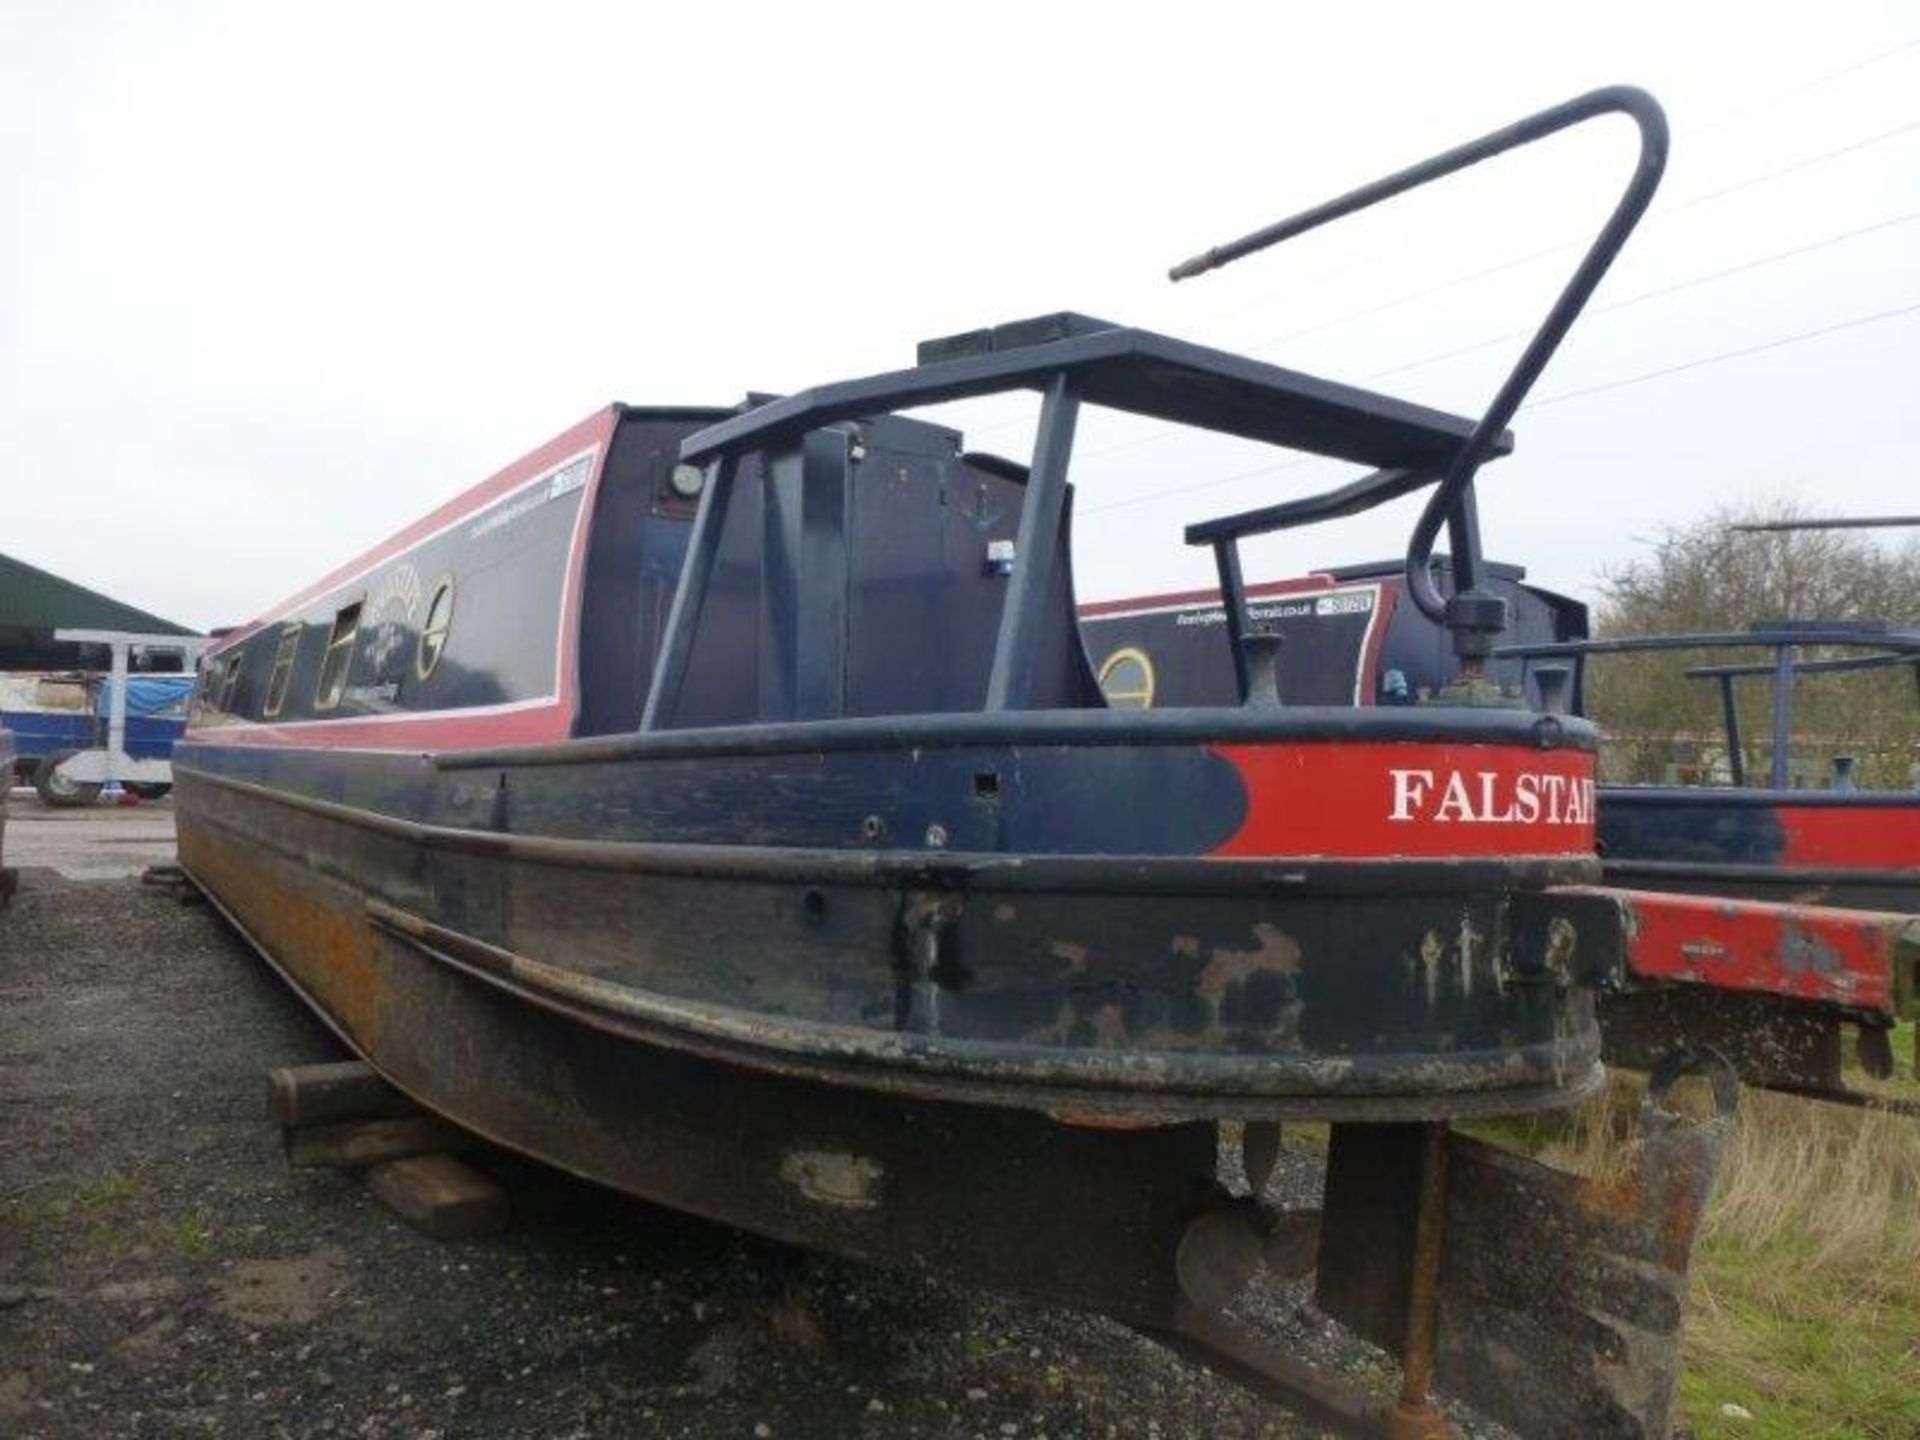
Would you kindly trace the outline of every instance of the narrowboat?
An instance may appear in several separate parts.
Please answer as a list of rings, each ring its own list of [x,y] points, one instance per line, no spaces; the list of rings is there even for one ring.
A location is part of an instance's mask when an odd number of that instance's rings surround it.
[[[1602,889],[1594,836],[1595,727],[1576,716],[1477,701],[1505,609],[1455,557],[1457,593],[1412,597],[1446,626],[1465,679],[1406,707],[1285,702],[1271,633],[1248,622],[1232,516],[1217,531],[1237,689],[1229,703],[1142,709],[1107,704],[1075,614],[1069,468],[1080,409],[1099,405],[1370,467],[1369,479],[1301,505],[1320,515],[1426,490],[1404,574],[1426,582],[1437,533],[1461,530],[1479,465],[1512,447],[1506,423],[1649,201],[1665,158],[1664,118],[1643,92],[1613,88],[1556,107],[1180,267],[1190,275],[1584,120],[1620,113],[1636,124],[1642,153],[1620,201],[1492,407],[1471,419],[1157,334],[1063,313],[923,343],[913,366],[736,408],[609,407],[232,633],[208,654],[176,770],[180,863],[282,977],[395,1086],[489,1140],[618,1189],[786,1240],[1076,1304],[1120,1319],[1334,1424],[1375,1434],[1444,1434],[1434,1384],[1536,1435],[1665,1433],[1691,1242],[1725,1129],[1731,1077],[1709,1057],[1681,1051],[1663,1062],[1631,1175],[1582,1180],[1467,1138],[1448,1122],[1569,1106],[1602,1079],[1595,996],[1623,976],[1661,900]],[[1231,1300],[1262,1272],[1310,1272],[1321,1308],[1401,1359],[1401,1392],[1384,1411],[1232,1318]],[[1039,396],[1038,441],[1025,462],[969,450],[962,434],[908,412],[1005,391]],[[1324,1204],[1280,1212],[1262,1198],[1284,1121],[1331,1123]],[[1718,1115],[1683,1119],[1657,1102],[1686,1069],[1714,1080]],[[1223,1149],[1246,1171],[1252,1193],[1222,1185]]]
[[[1673,651],[1766,651],[1766,659],[1694,665],[1685,674],[1720,687],[1725,783],[1649,785],[1601,782],[1595,789],[1597,842],[1606,883],[1620,888],[1920,915],[1920,791],[1856,787],[1853,758],[1837,754],[1825,776],[1790,776],[1797,678],[1893,668],[1920,671],[1920,635],[1878,622],[1776,622],[1737,632],[1589,639],[1584,605],[1525,583],[1521,568],[1488,564],[1483,583],[1507,600],[1513,620],[1483,674],[1499,697],[1586,715],[1591,658]],[[1882,1079],[1891,1072],[1893,1027],[1914,1014],[1920,977],[1920,927],[1905,942],[1836,952],[1825,965],[1809,965],[1791,935],[1762,926],[1710,950],[1668,948],[1598,1002],[1606,1061],[1645,1068],[1680,1043],[1713,1045],[1748,1083],[1844,1102],[1870,1098],[1845,1082],[1848,1036],[1863,1070]],[[1392,707],[1420,703],[1449,684],[1445,629],[1409,603],[1399,567],[1360,565],[1248,586],[1251,615],[1282,640],[1279,692],[1288,702]],[[1217,589],[1131,597],[1081,606],[1082,628],[1110,705],[1219,704],[1236,686]],[[1768,776],[1751,785],[1736,686],[1763,679],[1774,681]],[[1437,587],[1452,588],[1445,556],[1433,565]]]
[[[1819,774],[1794,774],[1797,680],[1874,671],[1907,671],[1920,681],[1920,632],[1880,622],[1803,620],[1757,623],[1743,632],[1673,634],[1513,644],[1499,649],[1503,659],[1549,671],[1554,687],[1566,686],[1574,713],[1586,713],[1590,663],[1610,657],[1668,652],[1760,652],[1757,660],[1718,659],[1686,668],[1686,677],[1718,686],[1725,775],[1703,784],[1600,785],[1598,843],[1610,883],[1694,895],[1782,900],[1833,907],[1920,915],[1920,796],[1910,758],[1903,788],[1863,789],[1855,782],[1855,756],[1835,754]],[[1880,1079],[1893,1073],[1891,1034],[1897,1020],[1914,1017],[1920,984],[1920,920],[1907,943],[1886,957],[1821,954],[1803,946],[1746,944],[1673,958],[1674,968],[1604,1002],[1608,1057],[1643,1064],[1682,1037],[1715,1046],[1753,1083],[1840,1100],[1865,1099],[1845,1082],[1846,1034],[1852,1032],[1861,1069]],[[1772,683],[1766,776],[1757,785],[1750,773],[1738,691],[1754,681]]]

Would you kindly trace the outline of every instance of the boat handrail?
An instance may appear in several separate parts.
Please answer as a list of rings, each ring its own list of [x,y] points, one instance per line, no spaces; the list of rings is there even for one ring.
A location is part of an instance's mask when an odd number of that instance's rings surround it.
[[[1868,671],[1899,666],[1914,666],[1916,686],[1920,694],[1920,631],[1889,626],[1885,621],[1765,621],[1740,632],[1693,632],[1532,643],[1496,647],[1493,658],[1521,660],[1524,680],[1537,659],[1571,660],[1571,710],[1584,716],[1586,663],[1592,656],[1711,649],[1771,649],[1771,661],[1694,665],[1683,671],[1685,678],[1716,680],[1719,685],[1732,781],[1737,788],[1745,783],[1743,737],[1733,682],[1745,677],[1772,676],[1775,681],[1770,784],[1778,790],[1786,785],[1794,706],[1793,681],[1802,674]],[[1813,646],[1870,651],[1866,655],[1801,659],[1798,650]]]
[[[1618,201],[1477,424],[1440,476],[1410,538],[1405,567],[1407,589],[1422,613],[1453,631],[1457,655],[1470,664],[1485,660],[1493,635],[1505,627],[1504,601],[1479,589],[1480,550],[1470,488],[1478,470],[1494,453],[1494,446],[1648,207],[1664,171],[1670,135],[1663,110],[1650,94],[1635,87],[1610,85],[1566,101],[1173,266],[1168,276],[1175,281],[1191,278],[1580,123],[1609,114],[1624,114],[1637,125],[1640,155]],[[1434,546],[1442,525],[1448,526],[1458,588],[1451,597],[1442,597],[1429,571]],[[1214,543],[1221,548],[1234,543],[1230,532]],[[1394,497],[1383,487],[1373,504]],[[1229,579],[1227,563],[1221,562],[1223,584]]]

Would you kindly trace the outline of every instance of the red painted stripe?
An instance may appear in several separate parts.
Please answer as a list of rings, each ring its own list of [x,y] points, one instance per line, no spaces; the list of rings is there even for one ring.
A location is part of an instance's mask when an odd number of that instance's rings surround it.
[[[1782,864],[1874,869],[1920,868],[1920,800],[1911,805],[1889,806],[1797,804],[1781,805],[1774,810],[1783,831]]]
[[[1082,618],[1091,618],[1140,608],[1181,604],[1216,605],[1222,603],[1219,588],[1214,587],[1187,591],[1159,593],[1081,604],[1076,613]],[[1336,588],[1335,579],[1323,573],[1308,576],[1250,585],[1246,592],[1249,598],[1287,594],[1324,592]]]
[[[1409,742],[1329,742],[1316,744],[1224,745],[1210,747],[1239,771],[1248,793],[1248,813],[1239,831],[1212,853],[1222,857],[1463,858],[1502,856],[1588,856],[1594,853],[1593,787],[1595,756],[1583,751],[1543,751],[1527,747]]]
[[[416,753],[441,752],[567,739],[571,726],[571,706],[551,703],[542,706],[489,713],[468,711],[420,712],[417,717],[397,716],[334,720],[287,725],[228,723],[188,730],[185,742],[215,746],[261,746],[306,749],[346,749]]]
[[[1895,961],[1901,935],[1914,923],[1912,916],[1798,905],[1782,905],[1660,892],[1613,891],[1630,904],[1635,922],[1629,928],[1628,968],[1641,979],[1696,984],[1722,990],[1756,992],[1891,1013]]]

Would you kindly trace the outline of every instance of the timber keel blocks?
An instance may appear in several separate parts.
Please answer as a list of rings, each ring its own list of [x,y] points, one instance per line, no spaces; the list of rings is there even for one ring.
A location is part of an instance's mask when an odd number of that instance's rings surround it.
[[[506,1193],[497,1184],[454,1157],[444,1154],[428,1154],[385,1162],[373,1167],[368,1174],[368,1190],[386,1207],[415,1228],[436,1239],[467,1239],[498,1233],[506,1223],[508,1208]]]
[[[470,1148],[476,1141],[466,1132],[416,1106],[369,1065],[354,1061],[279,1068],[267,1072],[266,1096],[268,1117],[280,1125],[289,1163],[298,1168],[326,1167],[366,1169],[369,1192],[390,1210],[421,1232],[438,1239],[464,1239],[495,1233],[504,1226],[508,1206],[503,1189],[447,1152]]]
[[[396,1160],[466,1148],[474,1142],[464,1131],[434,1117],[418,1114],[404,1117],[291,1127],[283,1131],[288,1162],[296,1168],[359,1168]]]
[[[358,1061],[276,1068],[267,1072],[266,1098],[268,1118],[286,1127],[302,1127],[326,1123],[397,1118],[419,1115],[418,1107],[391,1086],[371,1066]]]

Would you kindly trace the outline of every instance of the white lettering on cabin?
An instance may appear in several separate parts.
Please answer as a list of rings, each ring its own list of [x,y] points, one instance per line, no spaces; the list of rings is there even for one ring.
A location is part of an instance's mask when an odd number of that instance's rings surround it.
[[[1494,771],[1447,771],[1444,775],[1428,769],[1389,769],[1392,786],[1390,820],[1397,822],[1430,821],[1434,823],[1587,825],[1593,817],[1594,783],[1590,778],[1527,771],[1511,776]]]
[[[1413,807],[1423,804],[1431,788],[1434,776],[1432,771],[1395,769],[1390,771],[1394,785],[1394,804],[1390,819],[1397,821],[1414,820]]]

